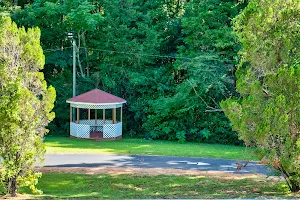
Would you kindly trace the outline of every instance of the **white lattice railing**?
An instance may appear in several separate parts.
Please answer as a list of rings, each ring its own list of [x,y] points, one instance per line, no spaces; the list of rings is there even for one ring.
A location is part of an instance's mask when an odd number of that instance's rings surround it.
[[[108,122],[113,122],[110,120],[106,120],[104,124],[102,120],[97,120],[97,124],[95,126],[95,120],[80,120],[80,124],[79,124],[72,122],[70,124],[70,135],[75,137],[82,138],[90,138],[90,132],[93,131],[102,131],[103,133],[103,138],[114,138],[118,137],[122,135],[122,122],[121,122],[114,124]]]
[[[112,124],[112,120],[108,120],[102,121],[104,120],[97,120],[96,123],[94,119],[92,120],[80,120],[80,124],[85,124],[93,126],[95,125],[96,126],[102,126],[104,124]]]
[[[70,132],[71,136],[77,137],[80,138],[90,138],[90,125],[82,124],[77,124],[73,122],[71,122],[70,125]]]
[[[122,122],[120,122],[116,124],[104,124],[103,127],[103,138],[115,138],[122,135]]]

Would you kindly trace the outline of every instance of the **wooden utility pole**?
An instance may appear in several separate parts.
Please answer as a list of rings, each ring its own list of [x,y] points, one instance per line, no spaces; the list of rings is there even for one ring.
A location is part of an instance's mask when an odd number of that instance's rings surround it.
[[[73,97],[77,96],[76,95],[76,43],[74,38],[72,36],[73,50]]]
[[[76,95],[76,42],[75,40],[72,32],[69,32],[68,34],[68,38],[72,39],[73,51],[73,97],[77,96]],[[73,111],[73,117],[75,121],[75,107]]]

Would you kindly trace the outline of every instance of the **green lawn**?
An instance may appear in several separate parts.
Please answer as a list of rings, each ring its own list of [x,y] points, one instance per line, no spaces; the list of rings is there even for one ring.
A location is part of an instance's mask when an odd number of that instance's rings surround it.
[[[259,178],[251,179],[231,180],[218,178],[199,176],[186,176],[164,175],[155,176],[137,175],[117,175],[113,176],[109,175],[88,175],[65,173],[48,173],[43,175],[38,185],[39,189],[43,190],[44,195],[35,197],[39,199],[60,199],[64,198],[89,199],[138,199],[161,198],[234,198],[296,198],[297,196],[289,196],[284,184],[276,181],[271,181]],[[19,193],[29,193],[29,189],[21,189]]]
[[[156,155],[177,156],[195,157],[212,158],[236,159],[245,160],[258,160],[254,155],[254,150],[247,148],[238,146],[226,145],[194,143],[187,143],[181,144],[175,141],[158,141],[154,140],[132,139],[123,139],[119,141],[93,141],[87,140],[71,139],[67,137],[54,137],[48,136],[45,140],[48,155],[49,154],[65,154],[80,153],[95,154],[99,153],[124,154]]]

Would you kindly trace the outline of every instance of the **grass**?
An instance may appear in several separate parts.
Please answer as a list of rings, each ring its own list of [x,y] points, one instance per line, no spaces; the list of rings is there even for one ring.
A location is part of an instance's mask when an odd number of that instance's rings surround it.
[[[254,149],[251,149],[239,146],[213,144],[191,143],[189,142],[181,144],[175,141],[162,141],[138,139],[123,139],[119,141],[96,141],[75,139],[71,139],[67,137],[54,137],[48,136],[45,140],[48,155],[49,154],[124,154],[147,155],[154,155],[177,156],[193,157],[214,158],[249,160],[258,160],[254,155]]]
[[[72,198],[81,199],[133,199],[166,198],[200,198],[202,199],[209,198],[293,198],[300,197],[300,194],[292,195],[287,192],[286,187],[282,182],[272,181],[265,179],[247,179],[233,180],[201,176],[186,176],[164,175],[155,176],[139,175],[95,175],[89,175],[65,173],[48,173],[43,175],[37,187],[45,193],[41,196],[31,196],[40,199],[68,199]],[[19,193],[30,193],[28,189],[21,188]]]

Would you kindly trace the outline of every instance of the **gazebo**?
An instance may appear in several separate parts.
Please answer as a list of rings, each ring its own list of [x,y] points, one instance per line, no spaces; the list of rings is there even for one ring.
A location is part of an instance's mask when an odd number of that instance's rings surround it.
[[[106,140],[116,140],[122,138],[122,107],[126,102],[126,100],[113,95],[98,89],[95,89],[90,91],[74,97],[67,100],[66,102],[70,104],[70,136],[72,137],[89,139]],[[117,112],[119,112],[118,117],[117,116]]]

